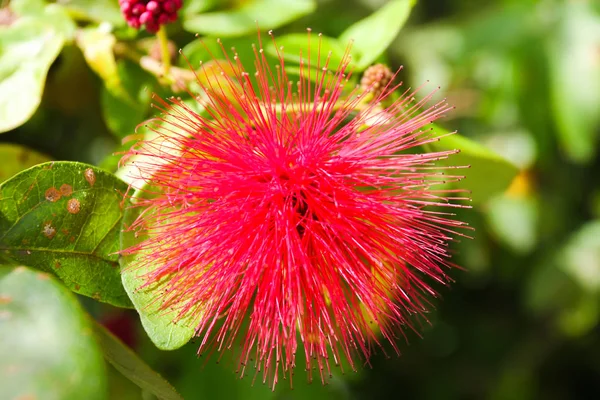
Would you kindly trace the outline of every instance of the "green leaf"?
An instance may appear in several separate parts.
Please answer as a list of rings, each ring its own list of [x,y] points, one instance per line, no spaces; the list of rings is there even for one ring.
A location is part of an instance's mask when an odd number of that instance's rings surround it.
[[[557,321],[558,326],[565,335],[572,337],[580,337],[590,333],[597,326],[600,319],[600,310],[598,298],[596,295],[584,294],[571,306],[562,310]]]
[[[182,400],[182,398],[170,384],[166,380],[153,370],[129,348],[113,335],[105,328],[99,324],[95,324],[95,333],[106,360],[128,379],[144,390],[153,394],[160,400]]]
[[[10,0],[10,9],[17,14],[21,16],[32,15],[43,13],[44,8],[47,4],[45,0]]]
[[[0,132],[8,131],[26,122],[34,113],[39,106],[48,70],[62,49],[64,42],[74,34],[75,27],[73,23],[59,6],[53,4],[47,6],[43,13],[20,18],[8,27],[0,30]]]
[[[311,0],[250,0],[243,2],[239,8],[202,14],[193,16],[187,16],[183,23],[184,28],[188,31],[208,35],[231,36],[239,36],[257,31],[257,27],[262,30],[277,28],[311,12],[315,10],[315,2]]]
[[[432,151],[460,150],[460,152],[439,163],[447,166],[464,167],[469,167],[458,169],[450,175],[458,175],[466,177],[460,182],[455,184],[456,187],[470,190],[472,201],[476,203],[481,203],[506,190],[518,172],[518,168],[486,147],[458,134],[441,137],[439,141],[431,143],[425,146]],[[436,126],[436,131],[441,135],[447,132]]]
[[[311,67],[316,67],[318,61],[322,69],[328,56],[329,58],[328,70],[337,70],[345,54],[347,43],[342,43],[334,38],[323,36],[311,35],[310,46],[310,55]],[[306,64],[309,53],[308,48],[309,42],[307,34],[290,34],[276,38],[276,45],[271,42],[265,48],[268,53],[276,57],[279,52],[286,61],[292,61],[299,64],[301,60]],[[320,60],[316,59],[319,52],[321,56]]]
[[[589,292],[600,294],[600,218],[586,223],[570,237],[568,243],[562,251],[559,258],[561,269],[567,274],[584,289]]]
[[[184,68],[189,68],[188,62],[194,68],[198,68],[201,62],[206,63],[214,59],[224,59],[225,57],[217,38],[211,37],[205,37],[200,40],[194,40],[187,44],[182,50],[182,52],[186,59],[182,58],[179,65]],[[230,57],[234,56],[234,52],[230,49],[235,47],[235,52],[244,66],[252,66],[255,59],[254,51],[252,47],[257,41],[256,37],[240,37],[236,38],[226,38],[220,41]]]
[[[345,43],[353,41],[352,53],[356,56],[356,63],[358,71],[363,70],[373,63],[387,48],[396,36],[406,21],[416,0],[393,0],[371,15],[356,23],[343,32],[339,38],[340,42]]]
[[[142,188],[146,183],[148,176],[143,177],[135,162],[150,162],[159,168],[161,162],[168,162],[168,158],[161,157],[166,152],[173,154],[181,149],[174,149],[167,135],[189,135],[177,120],[177,116],[167,114],[162,117],[164,121],[154,119],[148,121],[148,124],[139,127],[136,132],[144,137],[144,141],[153,141],[154,146],[145,148],[145,153],[153,153],[152,157],[146,154],[138,154],[130,158],[126,164],[117,170],[116,175],[132,187],[136,189]],[[188,98],[182,101],[187,108],[199,114],[204,110],[197,100]],[[162,137],[157,133],[157,129],[161,131]]]
[[[125,20],[122,15],[117,1],[113,0],[63,0],[59,3],[66,8],[76,19],[85,19],[99,23],[108,22],[115,26],[121,26],[125,25]]]
[[[532,251],[535,247],[537,242],[539,211],[539,206],[536,199],[530,195],[523,195],[519,196],[505,194],[490,199],[486,211],[489,228],[506,246],[521,254],[526,254]]]
[[[588,162],[593,161],[596,151],[600,125],[600,115],[598,111],[600,102],[600,70],[597,59],[591,55],[597,54],[600,38],[600,17],[592,11],[588,2],[565,2],[559,25],[551,27],[553,33],[548,49],[552,111],[558,129],[559,137],[568,157],[577,162]]]
[[[182,14],[185,21],[186,16],[193,16],[200,13],[208,10],[218,5],[221,0],[187,0],[183,2],[182,9],[179,11],[181,16]]]
[[[127,185],[109,173],[88,165],[72,162],[54,162],[38,165],[22,172],[0,185],[0,256],[10,263],[25,264],[55,274],[73,291],[117,306],[126,307],[132,306],[121,284],[118,265],[119,233],[121,228],[123,195],[128,189]]]
[[[52,158],[23,146],[12,144],[0,144],[0,160],[2,160],[2,164],[0,164],[0,183],[20,172],[39,163],[50,161]]]
[[[123,285],[140,316],[141,323],[152,342],[161,350],[175,350],[186,344],[193,336],[195,332],[195,325],[190,321],[183,318],[174,323],[178,316],[177,311],[162,309],[160,298],[166,285],[162,282],[141,288],[147,283],[144,275],[151,272],[151,267],[144,263],[138,262],[149,254],[140,252],[136,254],[124,256],[120,258],[122,280]],[[123,230],[121,234],[121,249],[126,249],[138,243],[148,237],[143,235],[137,236],[134,232]],[[142,208],[128,207],[124,216],[124,227],[132,224],[142,212]],[[137,191],[132,201],[135,202],[135,197],[144,193],[142,189]]]
[[[114,54],[113,49],[116,42],[116,38],[111,33],[100,27],[90,27],[81,29],[77,37],[77,44],[81,49],[86,60],[91,69],[99,75],[103,79],[106,86],[109,90],[118,92],[121,87],[121,81],[117,69],[117,65]]]
[[[94,339],[89,320],[79,305],[77,299],[58,282],[47,274],[30,270],[24,267],[11,269],[1,266],[0,283],[0,363],[2,374],[2,385],[0,385],[0,399],[73,399],[100,400],[106,398],[106,378],[105,366],[98,346]]]
[[[118,90],[111,90],[108,85],[102,88],[101,97],[102,112],[105,122],[110,129],[117,137],[122,138],[128,135],[135,133],[136,127],[141,123],[149,110],[151,99],[152,87],[155,80],[137,65],[128,61],[118,61],[117,70],[119,85]]]

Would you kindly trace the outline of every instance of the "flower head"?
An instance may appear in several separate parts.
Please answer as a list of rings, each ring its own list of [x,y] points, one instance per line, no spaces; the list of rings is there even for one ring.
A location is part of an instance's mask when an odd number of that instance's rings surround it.
[[[138,29],[143,25],[149,33],[156,33],[160,26],[177,20],[177,12],[182,6],[182,0],[119,0],[120,7],[121,11],[127,22],[131,26]]]
[[[300,65],[300,79],[290,80],[280,52],[277,66],[270,66],[260,44],[255,51],[255,71],[247,72],[236,55],[200,69],[198,81],[205,93],[199,99],[205,110],[201,115],[180,100],[160,101],[165,115],[159,119],[155,139],[140,142],[128,155],[137,157],[137,167],[149,186],[135,205],[144,210],[130,229],[145,235],[145,239],[125,252],[139,255],[139,265],[149,267],[146,282],[164,282],[167,289],[159,300],[164,308],[173,308],[196,322],[201,352],[213,345],[219,349],[239,346],[242,374],[248,365],[258,368],[264,380],[290,374],[298,356],[305,359],[309,374],[315,366],[325,381],[332,365],[346,358],[353,369],[357,359],[367,360],[384,337],[396,348],[394,340],[406,326],[411,327],[411,316],[428,311],[428,297],[436,294],[428,282],[447,282],[446,269],[450,266],[448,244],[461,224],[436,207],[457,207],[454,191],[436,190],[435,185],[458,177],[441,176],[435,163],[456,152],[419,153],[420,146],[438,139],[427,126],[450,109],[444,101],[429,106],[432,94],[415,101],[416,91],[407,90],[385,108],[380,103],[400,86],[378,88],[376,98],[366,90],[349,88],[348,53],[334,73],[328,73],[329,58],[305,56]],[[319,43],[312,45],[320,54]]]

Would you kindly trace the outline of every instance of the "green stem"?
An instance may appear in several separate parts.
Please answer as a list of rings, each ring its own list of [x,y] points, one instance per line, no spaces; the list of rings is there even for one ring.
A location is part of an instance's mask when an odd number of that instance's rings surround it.
[[[168,76],[170,71],[171,65],[171,57],[169,52],[168,43],[168,39],[166,30],[165,25],[161,25],[157,33],[157,37],[159,41],[163,66],[164,76]]]

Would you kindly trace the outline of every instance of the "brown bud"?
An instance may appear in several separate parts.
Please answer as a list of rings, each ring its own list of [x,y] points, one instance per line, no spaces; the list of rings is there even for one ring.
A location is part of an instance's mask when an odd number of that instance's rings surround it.
[[[374,98],[380,97],[386,87],[392,80],[394,75],[386,65],[382,64],[375,64],[366,69],[361,79],[360,86],[363,91],[370,91],[373,95]]]

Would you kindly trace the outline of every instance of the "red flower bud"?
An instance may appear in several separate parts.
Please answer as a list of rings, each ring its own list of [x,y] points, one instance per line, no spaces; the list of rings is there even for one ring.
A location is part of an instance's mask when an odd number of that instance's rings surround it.
[[[160,26],[171,22],[175,22],[178,17],[177,12],[182,6],[182,0],[119,0],[121,12],[128,24],[137,29],[144,25],[148,32],[153,33],[157,32]]]

